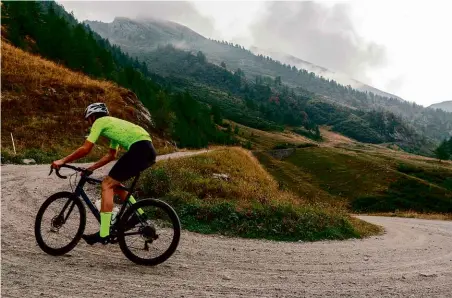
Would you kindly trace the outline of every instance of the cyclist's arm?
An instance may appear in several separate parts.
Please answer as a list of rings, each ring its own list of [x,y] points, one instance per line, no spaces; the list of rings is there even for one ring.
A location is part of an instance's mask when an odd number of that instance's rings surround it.
[[[101,133],[104,128],[104,123],[98,119],[93,124],[89,135],[85,141],[85,143],[79,148],[70,155],[61,160],[65,163],[68,163],[81,158],[89,154],[95,143],[101,134]]]
[[[107,154],[94,164],[89,167],[88,166],[88,170],[93,171],[107,164],[115,159],[117,155],[118,150],[114,148],[110,148]]]
[[[84,157],[89,154],[92,149],[94,145],[94,144],[86,140],[83,145],[76,150],[71,154],[60,160],[64,163],[63,164],[69,163],[73,161]]]

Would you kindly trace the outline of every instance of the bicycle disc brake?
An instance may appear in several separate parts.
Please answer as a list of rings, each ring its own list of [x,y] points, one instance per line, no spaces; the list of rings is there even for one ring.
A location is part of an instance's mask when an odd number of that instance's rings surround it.
[[[50,231],[56,233],[58,233],[60,229],[64,222],[64,217],[61,215],[56,215],[56,216],[52,218],[51,222],[51,226]]]

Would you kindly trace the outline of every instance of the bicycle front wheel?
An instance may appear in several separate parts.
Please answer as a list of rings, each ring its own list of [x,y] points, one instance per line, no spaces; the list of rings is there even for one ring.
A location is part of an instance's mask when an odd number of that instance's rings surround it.
[[[163,201],[154,199],[144,199],[132,205],[121,218],[118,233],[118,240],[120,248],[126,257],[134,263],[142,265],[155,266],[165,261],[175,252],[180,240],[181,228],[180,221],[176,213],[172,207]]]
[[[48,254],[56,256],[65,254],[73,249],[81,238],[85,229],[86,221],[86,211],[83,204],[80,199],[69,192],[58,192],[51,196],[43,203],[38,212],[35,221],[35,237],[38,244],[41,249]]]

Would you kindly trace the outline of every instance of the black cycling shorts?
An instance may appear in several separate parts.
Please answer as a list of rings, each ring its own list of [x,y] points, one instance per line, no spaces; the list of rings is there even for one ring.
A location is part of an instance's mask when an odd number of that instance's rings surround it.
[[[144,141],[139,141],[133,144],[129,149],[116,163],[112,168],[109,173],[110,177],[118,181],[123,182],[135,176],[155,163],[156,159],[156,152],[151,141],[143,140]]]

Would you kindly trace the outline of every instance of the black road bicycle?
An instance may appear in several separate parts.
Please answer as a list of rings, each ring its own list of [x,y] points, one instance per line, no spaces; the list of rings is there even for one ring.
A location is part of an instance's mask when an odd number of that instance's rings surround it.
[[[156,199],[139,199],[134,192],[140,173],[134,179],[130,188],[120,187],[129,193],[111,225],[110,232],[110,244],[118,243],[124,255],[133,262],[142,265],[154,266],[166,261],[175,251],[179,243],[181,230],[180,220],[172,207],[163,201]],[[91,201],[83,189],[86,183],[97,185],[103,181],[89,177],[91,171],[69,165],[62,165],[61,168],[65,167],[76,171],[76,180],[78,172],[82,174],[74,192],[65,191],[56,193],[51,196],[43,203],[38,212],[35,221],[35,237],[40,248],[48,254],[56,256],[66,254],[76,246],[85,230],[87,217],[83,201],[100,224],[100,212]],[[137,201],[134,205],[129,200],[132,193]],[[65,180],[68,176],[62,176],[57,169],[56,175]],[[67,235],[66,230],[71,228],[75,230]],[[50,240],[45,237],[44,232],[49,232]],[[64,244],[53,244],[55,242],[65,240]],[[141,244],[136,244],[137,239]],[[53,172],[52,168],[49,175]]]

